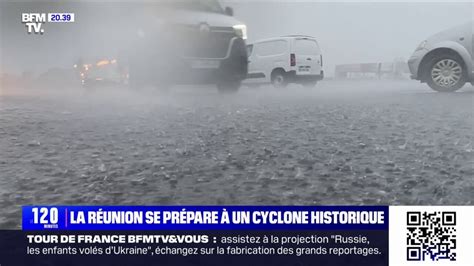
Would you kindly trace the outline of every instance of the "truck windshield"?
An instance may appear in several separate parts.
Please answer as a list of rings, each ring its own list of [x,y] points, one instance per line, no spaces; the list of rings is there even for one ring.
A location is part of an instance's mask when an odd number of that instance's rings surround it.
[[[178,0],[172,2],[172,6],[179,9],[185,9],[199,11],[207,12],[220,13],[224,13],[223,9],[217,0]]]

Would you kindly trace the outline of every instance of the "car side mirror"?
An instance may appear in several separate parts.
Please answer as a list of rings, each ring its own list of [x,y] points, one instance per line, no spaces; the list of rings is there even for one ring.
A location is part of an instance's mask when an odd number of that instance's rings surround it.
[[[233,16],[234,15],[234,11],[233,8],[230,7],[226,7],[225,10],[225,14],[229,16]]]

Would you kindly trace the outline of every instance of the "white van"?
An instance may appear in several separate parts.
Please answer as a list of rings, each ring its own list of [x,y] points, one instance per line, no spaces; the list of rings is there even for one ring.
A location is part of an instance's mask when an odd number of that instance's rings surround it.
[[[322,68],[323,64],[322,53],[317,41],[314,37],[299,35],[293,35],[261,40],[247,45],[247,53],[249,57],[248,74],[245,83],[251,86],[255,86],[265,83],[272,83],[275,87],[280,88],[286,87],[290,83],[295,83],[310,87],[315,86],[318,81],[323,79],[324,73]]]

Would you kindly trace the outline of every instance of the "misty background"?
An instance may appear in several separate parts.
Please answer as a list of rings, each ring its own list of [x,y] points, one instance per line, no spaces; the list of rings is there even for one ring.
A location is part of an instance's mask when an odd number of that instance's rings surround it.
[[[230,6],[234,8],[235,17],[246,24],[248,28],[249,42],[264,38],[292,34],[312,35],[317,38],[323,51],[326,72],[329,77],[333,75],[335,65],[349,63],[392,62],[396,57],[407,60],[417,45],[427,37],[442,30],[473,19],[473,3],[469,2],[330,2],[304,1],[246,1],[226,0],[221,2],[223,6]],[[115,56],[128,40],[131,29],[127,28],[127,21],[134,19],[132,9],[141,3],[108,2],[60,3],[2,2],[0,14],[0,73],[20,73],[24,71],[30,71],[37,75],[52,67],[70,68],[79,57],[94,58]],[[27,34],[25,25],[20,22],[22,12],[67,12],[76,14],[75,23],[47,23],[44,27],[45,31],[43,35]]]

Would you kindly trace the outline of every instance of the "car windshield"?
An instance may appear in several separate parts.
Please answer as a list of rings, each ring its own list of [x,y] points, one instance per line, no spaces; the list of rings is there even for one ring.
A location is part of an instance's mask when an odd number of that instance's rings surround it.
[[[224,11],[219,2],[220,1],[214,0],[180,0],[176,1],[172,1],[172,6],[176,8],[183,9],[199,11],[218,13],[224,13]]]

